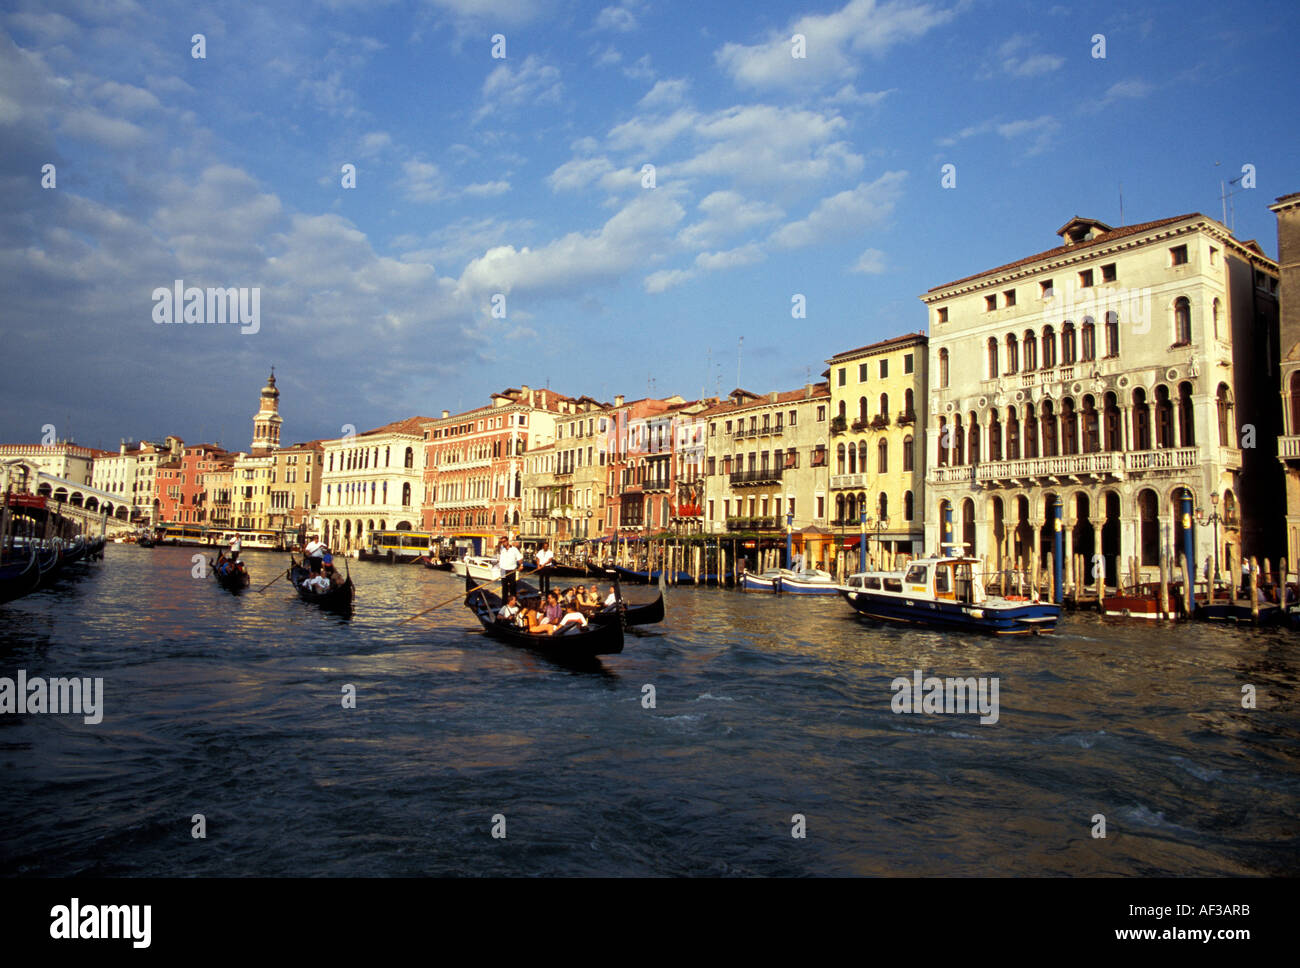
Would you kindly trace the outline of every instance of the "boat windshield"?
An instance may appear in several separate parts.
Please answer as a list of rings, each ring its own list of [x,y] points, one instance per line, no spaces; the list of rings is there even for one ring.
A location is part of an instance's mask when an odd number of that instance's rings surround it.
[[[905,576],[905,582],[912,584],[926,584],[928,575],[928,567],[924,565],[914,564],[908,570]]]

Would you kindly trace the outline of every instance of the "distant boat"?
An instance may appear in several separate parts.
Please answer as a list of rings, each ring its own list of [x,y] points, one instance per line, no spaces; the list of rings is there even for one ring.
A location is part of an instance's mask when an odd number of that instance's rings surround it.
[[[289,577],[301,600],[318,606],[324,609],[346,614],[352,613],[355,596],[355,588],[349,575],[342,584],[332,585],[328,591],[318,592],[306,586],[305,582],[310,576],[310,571],[294,560],[289,571]]]
[[[470,555],[456,560],[452,564],[452,571],[459,577],[468,577],[480,582],[494,580],[501,577],[500,570],[496,563],[496,559],[483,556]]]
[[[251,578],[242,561],[233,560],[222,555],[210,562],[210,568],[218,584],[226,590],[237,593],[250,585]]]
[[[999,634],[1033,634],[1054,631],[1061,612],[1060,605],[1024,599],[991,596],[985,590],[977,571],[980,565],[979,559],[957,556],[936,556],[912,561],[903,572],[864,572],[851,575],[839,593],[860,615],[875,621],[971,630]]]
[[[782,570],[780,577],[780,591],[784,593],[804,595],[839,595],[839,585],[828,572],[817,570],[798,571]]]
[[[770,569],[760,574],[745,571],[741,577],[741,586],[743,590],[776,593],[781,590],[781,580],[782,574],[779,569]]]

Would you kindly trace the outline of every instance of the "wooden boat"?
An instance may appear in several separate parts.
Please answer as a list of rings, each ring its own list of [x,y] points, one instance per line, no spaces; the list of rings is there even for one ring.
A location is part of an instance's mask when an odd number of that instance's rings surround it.
[[[650,602],[635,604],[623,601],[620,593],[618,602],[613,605],[603,606],[591,617],[590,621],[603,622],[617,620],[621,614],[623,626],[634,626],[656,624],[663,621],[665,614],[665,606],[662,591]],[[536,587],[528,582],[522,580],[517,583],[517,593],[521,600],[539,597],[540,593]],[[496,608],[500,609],[500,600],[498,595]],[[554,589],[560,591],[564,589]]]
[[[1195,618],[1204,621],[1215,621],[1249,623],[1253,621],[1250,600],[1227,601],[1219,599],[1212,603],[1198,599],[1195,608]],[[1287,617],[1286,612],[1276,604],[1263,602],[1258,604],[1258,625],[1269,625],[1281,622]]]
[[[785,593],[803,595],[839,595],[839,585],[829,573],[821,570],[794,571],[783,568],[780,578],[780,592]]]
[[[221,554],[217,559],[210,561],[210,568],[218,584],[223,588],[232,592],[237,593],[250,585],[251,578],[242,561],[233,561]]]
[[[585,628],[574,627],[553,635],[531,633],[512,624],[498,621],[496,617],[502,605],[501,597],[485,589],[475,589],[473,579],[467,578],[465,605],[475,614],[487,635],[504,642],[521,647],[542,652],[560,659],[588,659],[600,655],[622,653],[624,645],[623,626],[621,622],[603,622],[590,621]]]
[[[135,542],[138,547],[145,548],[155,548],[156,542],[152,537],[146,536],[141,536]]]
[[[304,583],[310,576],[310,571],[293,559],[289,572],[289,578],[301,600],[314,604],[324,609],[342,613],[351,613],[354,603],[355,589],[349,574],[342,584],[334,586],[328,591],[318,592],[306,587]]]
[[[452,570],[457,576],[470,578],[477,582],[491,581],[500,577],[500,571],[496,563],[496,559],[492,557],[471,555],[460,558],[452,563]]]
[[[980,567],[979,559],[953,555],[941,555],[912,561],[903,572],[865,572],[851,575],[839,593],[860,615],[876,621],[961,629],[999,634],[1034,634],[1053,631],[1060,617],[1061,605],[1029,600],[1017,600],[988,595],[976,570]]]
[[[27,560],[16,560],[0,566],[0,604],[15,600],[34,590],[40,583],[40,570],[36,547],[28,548]]]
[[[62,548],[60,542],[54,541],[42,550],[38,550],[39,586],[47,586],[55,579],[61,566],[62,558]]]
[[[780,570],[771,569],[760,574],[755,574],[748,571],[744,572],[741,577],[741,586],[743,591],[755,591],[776,593],[781,590],[781,580],[782,574]]]
[[[1186,617],[1181,586],[1167,585],[1168,593],[1169,615],[1162,616],[1160,611],[1159,584],[1147,582],[1135,587],[1121,590],[1114,595],[1106,594],[1102,600],[1102,613],[1109,617],[1130,618],[1146,620],[1157,620],[1163,617],[1169,620],[1175,620]]]

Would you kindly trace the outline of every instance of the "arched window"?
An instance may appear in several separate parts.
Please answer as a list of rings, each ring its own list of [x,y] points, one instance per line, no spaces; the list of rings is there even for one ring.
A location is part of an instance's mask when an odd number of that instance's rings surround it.
[[[878,498],[878,521],[885,522],[888,518],[888,498],[886,492],[880,492]]]
[[[1292,371],[1289,382],[1290,394],[1290,404],[1289,411],[1291,423],[1286,433],[1290,435],[1300,435],[1300,369]]]
[[[906,435],[903,441],[903,464],[902,468],[904,472],[911,472],[914,468],[914,458],[913,454],[914,444],[914,438],[910,435]]]
[[[937,451],[936,460],[937,466],[945,466],[949,463],[948,459],[951,446],[951,431],[949,431],[946,418],[941,416],[938,419]]]
[[[386,446],[385,451],[385,467],[390,466],[391,446]]]
[[[904,413],[907,418],[914,419],[914,394],[911,388],[905,389],[905,396]]]
[[[989,460],[999,462],[1002,458],[1002,430],[998,415],[995,410],[991,415],[989,429]]]
[[[1033,459],[1039,457],[1038,420],[1034,404],[1028,404],[1026,410],[1023,429],[1023,454],[1026,459]]]
[[[1105,320],[1106,354],[1108,358],[1118,357],[1120,351],[1119,332],[1119,317],[1117,312],[1112,310],[1106,313]]]
[[[848,449],[848,474],[856,474],[858,470],[857,453],[857,448],[851,444]]]
[[[838,495],[836,498],[836,523],[843,523],[845,520],[845,499],[843,495]]]
[[[1053,402],[1049,399],[1043,401],[1041,421],[1042,451],[1044,457],[1053,457],[1059,455],[1056,417]]]
[[[1096,337],[1094,320],[1090,317],[1086,317],[1083,321],[1081,329],[1081,359],[1085,362],[1095,361],[1096,356]]]
[[[903,516],[905,521],[912,521],[914,518],[914,499],[912,490],[906,490],[903,496]]]
[[[1061,361],[1063,365],[1073,365],[1076,361],[1076,334],[1073,322],[1068,321],[1063,324],[1061,336]]]
[[[1195,447],[1194,420],[1194,413],[1192,397],[1192,388],[1189,382],[1185,381],[1179,385],[1179,413],[1181,429],[1180,438],[1180,447]]]
[[[1121,418],[1116,393],[1108,392],[1105,397],[1103,418],[1104,430],[1104,450],[1109,451],[1117,451],[1122,449],[1122,441]]]
[[[1054,328],[1049,324],[1043,328],[1041,352],[1043,369],[1049,369],[1057,366],[1057,349]]]
[[[947,348],[942,348],[939,352],[939,388],[947,388],[949,384],[949,354]]]
[[[1219,446],[1233,447],[1237,446],[1235,438],[1235,425],[1233,419],[1233,406],[1229,389],[1226,383],[1220,383],[1216,396],[1219,431]]]
[[[1006,335],[1006,371],[1008,375],[1013,375],[1017,373],[1019,368],[1019,357],[1017,337],[1013,334]]]
[[[1007,415],[1007,425],[1006,429],[1007,445],[1006,451],[1008,460],[1019,460],[1021,456],[1020,431],[1020,423],[1018,414],[1015,408],[1009,408]]]
[[[407,469],[413,468],[413,463],[414,451],[410,446],[405,449],[404,467]]]
[[[993,380],[999,376],[998,343],[996,337],[989,337],[987,343],[987,354],[988,377]]]
[[[1062,453],[1068,455],[1072,455],[1078,452],[1077,443],[1077,416],[1073,399],[1067,397],[1062,403],[1061,425]]]
[[[1094,398],[1090,395],[1084,397],[1083,424],[1083,452],[1088,453],[1094,453],[1100,451],[1100,422]]]
[[[846,462],[845,445],[842,443],[837,446],[837,473],[843,475],[846,471]]]
[[[868,405],[867,397],[861,396],[859,402],[859,421],[864,423],[869,420]]]
[[[889,401],[887,393],[881,393],[879,400],[879,412],[881,416],[888,417],[889,413]]]
[[[865,440],[858,443],[858,462],[860,471],[865,474],[868,469],[868,448]]]
[[[1174,304],[1174,345],[1183,346],[1191,343],[1191,320],[1190,301],[1185,297],[1179,297]]]
[[[1133,407],[1134,435],[1136,439],[1136,449],[1140,451],[1151,450],[1151,422],[1149,405],[1145,389],[1138,386],[1133,393]]]
[[[882,438],[878,445],[878,473],[883,474],[888,473],[888,441]]]
[[[838,407],[838,415],[841,421],[845,421],[847,418],[847,412],[846,401],[840,400]]]
[[[1027,372],[1036,370],[1038,365],[1037,362],[1038,357],[1037,350],[1037,336],[1032,330],[1025,332],[1022,342],[1023,352],[1023,369]]]
[[[402,506],[409,506],[411,498],[411,486],[409,482],[403,484],[402,497]]]
[[[1168,387],[1162,384],[1156,387],[1156,416],[1157,446],[1161,448],[1171,448],[1175,446],[1174,421],[1174,411]]]

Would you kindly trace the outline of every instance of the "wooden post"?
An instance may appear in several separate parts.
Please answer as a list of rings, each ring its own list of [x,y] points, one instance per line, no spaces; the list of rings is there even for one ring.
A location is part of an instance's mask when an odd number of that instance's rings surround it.
[[[1096,581],[1097,608],[1099,613],[1104,613],[1105,573],[1105,564],[1103,557],[1102,565],[1098,570]]]
[[[1288,607],[1288,594],[1289,586],[1288,561],[1284,556],[1280,561],[1280,567],[1281,581],[1279,585],[1279,605],[1284,609]]]
[[[1259,567],[1257,560],[1253,556],[1250,560],[1250,576],[1249,587],[1251,618],[1252,624],[1258,624],[1259,618],[1258,583]]]
[[[1168,569],[1167,556],[1161,555],[1159,561],[1159,613],[1161,619],[1169,618]]]
[[[1194,616],[1187,610],[1191,600],[1194,574],[1193,573],[1193,565],[1185,555],[1182,559],[1182,565],[1184,585],[1184,608],[1187,613],[1188,619]]]

